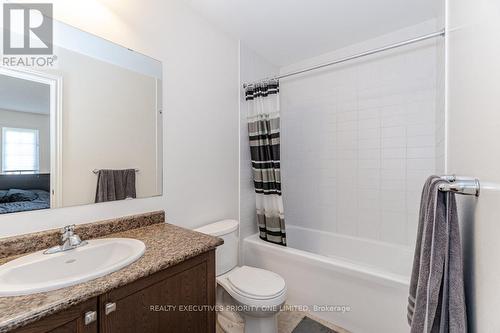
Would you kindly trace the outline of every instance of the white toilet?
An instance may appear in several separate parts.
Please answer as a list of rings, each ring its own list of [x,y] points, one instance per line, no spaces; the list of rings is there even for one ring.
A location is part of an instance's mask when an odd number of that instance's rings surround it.
[[[277,315],[286,298],[286,285],[284,279],[276,273],[261,269],[247,266],[238,267],[238,221],[232,220],[224,220],[195,229],[199,232],[219,237],[224,240],[224,244],[218,247],[216,251],[217,299],[218,312],[216,317],[220,327],[227,333],[277,333]]]

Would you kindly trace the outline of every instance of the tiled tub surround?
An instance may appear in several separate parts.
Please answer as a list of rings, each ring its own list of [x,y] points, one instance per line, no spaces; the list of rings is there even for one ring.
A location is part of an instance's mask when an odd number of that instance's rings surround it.
[[[388,52],[328,69],[285,80],[281,84],[282,158],[283,199],[287,225],[292,225],[413,247],[415,239],[421,187],[428,175],[443,171],[444,142],[441,134],[444,121],[441,86],[437,84],[440,64],[437,59],[442,44],[432,40]],[[330,60],[435,30],[433,26],[424,24],[393,35],[360,43],[338,53],[327,54],[302,65],[283,69],[285,72]]]
[[[140,278],[145,277],[211,250],[222,244],[222,239],[206,235],[162,222],[164,218],[164,212],[156,212],[149,214],[145,214],[79,226],[77,232],[83,235],[83,239],[102,237],[134,238],[143,241],[147,247],[144,256],[132,264],[118,271],[96,279],[69,287],[48,292],[22,296],[0,298],[0,333],[6,332],[40,319],[107,292],[113,289],[130,283]],[[57,238],[54,243],[50,241],[52,234],[58,235],[58,230],[44,232],[48,239],[42,237],[37,239],[43,241],[43,249],[57,243]],[[0,265],[21,255],[10,253],[14,256],[1,258]],[[27,235],[16,238],[31,244]],[[38,246],[33,246],[33,251],[38,250]],[[6,245],[1,245],[3,249]]]

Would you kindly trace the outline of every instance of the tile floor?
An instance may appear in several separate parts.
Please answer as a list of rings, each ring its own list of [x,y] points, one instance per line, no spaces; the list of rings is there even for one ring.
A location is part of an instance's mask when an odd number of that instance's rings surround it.
[[[337,332],[340,333],[351,333],[344,329],[333,324],[318,318],[306,312],[296,311],[282,311],[278,316],[278,333],[291,333],[296,326],[297,326],[304,316],[306,316]]]
[[[293,311],[282,311],[278,316],[278,333],[291,333],[296,326],[297,326],[304,316],[306,316],[337,332],[340,333],[350,333],[350,332],[342,328],[318,318],[306,312],[297,311]],[[216,333],[223,333],[222,329],[217,325]]]

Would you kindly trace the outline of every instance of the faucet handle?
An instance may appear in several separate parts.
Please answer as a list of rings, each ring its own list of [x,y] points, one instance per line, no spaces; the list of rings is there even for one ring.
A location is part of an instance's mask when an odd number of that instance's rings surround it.
[[[76,225],[74,224],[70,225],[68,225],[63,227],[61,230],[61,231],[63,234],[66,233],[73,233],[75,229]]]

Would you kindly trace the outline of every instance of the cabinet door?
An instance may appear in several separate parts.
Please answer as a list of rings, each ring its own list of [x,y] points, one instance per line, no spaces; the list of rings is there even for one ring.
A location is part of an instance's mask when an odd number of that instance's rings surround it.
[[[97,316],[98,301],[96,297],[83,303],[35,322],[24,327],[14,330],[14,333],[98,333]],[[95,314],[95,320],[86,324],[85,321],[85,316],[87,313],[91,313]]]
[[[196,333],[215,332],[215,314],[214,310],[215,300],[215,268],[214,251],[189,260],[185,262],[103,295],[100,300],[101,332],[110,333],[134,333],[138,332],[157,333]]]

